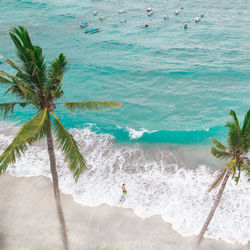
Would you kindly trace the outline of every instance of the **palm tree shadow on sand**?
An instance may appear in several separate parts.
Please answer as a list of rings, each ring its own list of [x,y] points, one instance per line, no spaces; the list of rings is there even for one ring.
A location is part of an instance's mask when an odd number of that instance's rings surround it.
[[[10,94],[16,98],[16,102],[0,103],[0,113],[5,118],[9,115],[13,114],[15,106],[18,105],[23,108],[29,106],[36,108],[36,112],[32,118],[22,125],[12,142],[1,154],[0,159],[0,176],[6,171],[9,165],[13,165],[28,149],[34,143],[44,138],[47,138],[47,144],[54,195],[62,240],[64,250],[69,250],[69,245],[66,224],[62,207],[59,186],[59,182],[52,130],[53,128],[55,139],[55,144],[62,152],[69,169],[73,176],[76,182],[80,176],[87,168],[87,163],[82,155],[78,144],[70,133],[65,128],[55,113],[56,107],[62,105],[67,108],[72,112],[81,111],[100,111],[106,109],[121,107],[121,103],[113,101],[91,101],[69,102],[56,102],[56,100],[62,97],[64,93],[62,87],[63,77],[68,68],[68,62],[65,55],[62,53],[47,65],[41,48],[32,44],[28,32],[22,25],[17,28],[12,28],[9,33],[10,36],[15,45],[19,61],[16,63],[10,59],[5,60],[16,72],[15,76],[0,70],[0,79],[1,87],[7,87],[5,94]]]
[[[4,249],[6,247],[6,243],[5,238],[6,240],[6,234],[3,230],[3,228],[1,224],[0,225],[0,229],[1,227],[0,232],[0,249]]]

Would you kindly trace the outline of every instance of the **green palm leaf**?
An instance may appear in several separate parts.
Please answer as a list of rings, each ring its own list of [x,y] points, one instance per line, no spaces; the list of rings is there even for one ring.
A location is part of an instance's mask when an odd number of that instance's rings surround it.
[[[238,147],[239,149],[241,142],[241,131],[237,125],[233,122],[227,122],[226,126],[228,127],[228,146],[231,148],[236,148]]]
[[[37,141],[44,137],[47,133],[50,126],[49,125],[49,113],[47,108],[46,108],[37,112],[37,115],[36,115],[30,120],[22,126],[22,127],[19,131],[17,137],[18,138],[13,141],[16,144],[22,143],[26,141],[26,140],[30,140],[32,138],[36,140]]]
[[[20,67],[18,67],[15,63],[15,62],[8,58],[7,60],[6,58],[6,61],[11,67],[17,71],[16,77],[21,79],[21,80],[25,82],[28,81],[29,81],[30,77],[21,70]]]
[[[226,150],[226,146],[225,145],[221,143],[217,140],[213,138],[210,138],[210,139],[215,146],[216,147],[219,149],[224,150]]]
[[[10,86],[8,85],[12,83],[12,82],[6,78],[1,76],[0,77],[0,83],[1,83],[5,86]]]
[[[12,142],[2,154],[0,157],[0,174],[1,174],[6,171],[7,167],[11,164],[15,163],[17,159],[21,157],[25,152],[32,143],[39,140],[45,136],[46,135],[49,128],[49,119],[48,110],[46,109],[42,109],[44,110],[39,111],[34,117],[23,125],[20,129],[17,135],[13,140]]]
[[[244,170],[250,174],[250,163],[246,163],[243,167],[243,171]]]
[[[5,61],[14,69],[19,72],[22,72],[22,70],[16,65],[14,61],[9,58],[8,57]]]
[[[19,85],[13,82],[12,83],[11,85],[4,94],[5,96],[7,93],[11,93],[13,97],[14,96],[17,97],[19,99],[25,99],[25,96],[23,92],[20,88]]]
[[[31,103],[37,107],[40,103],[39,98],[36,92],[31,88],[25,84],[25,82],[14,76],[3,71],[0,71],[0,75],[10,78],[13,81],[9,81],[8,79],[1,77],[3,78],[3,82],[8,83],[9,87],[5,94],[10,93],[15,96],[19,98],[25,99],[25,101]],[[0,80],[1,82],[1,78]]]
[[[55,132],[56,137],[56,141],[58,145],[62,151],[64,155],[65,159],[68,163],[69,170],[70,170],[75,180],[77,181],[80,175],[87,169],[86,165],[85,160],[79,150],[79,147],[77,143],[74,139],[72,135],[66,130],[57,117],[53,112],[53,114],[56,118],[53,123],[53,128]]]
[[[250,109],[249,109],[245,116],[242,127],[242,132],[243,134],[248,133],[250,132],[249,129],[250,131]]]
[[[11,103],[0,103],[0,112],[4,117],[5,119],[8,115],[12,115],[13,114],[15,105],[17,105],[17,104],[21,106],[21,107],[25,107],[28,103],[24,102],[15,102]]]
[[[234,123],[238,129],[240,129],[239,122],[237,117],[235,111],[231,110],[229,113],[233,118]]]
[[[9,145],[0,157],[0,175],[4,173],[10,164],[14,164],[15,163],[17,159],[21,158],[22,155],[26,152],[28,148],[28,144],[21,144],[17,146],[10,144],[12,145]]]
[[[112,101],[86,101],[84,102],[72,102],[56,103],[59,104],[64,104],[64,106],[68,109],[73,112],[78,111],[87,111],[85,110],[94,111],[98,111],[106,109],[115,108],[117,108],[121,106],[123,104],[118,102]]]
[[[19,86],[22,85],[22,86],[26,86],[24,82],[16,77],[3,71],[0,71],[0,82],[4,84],[4,85],[9,87],[7,91],[4,93],[6,94],[10,92],[11,94],[16,96],[18,98],[24,99],[24,95]],[[9,80],[10,78],[12,80]],[[9,79],[7,79],[8,77]]]
[[[38,107],[40,103],[39,96],[31,89],[26,87],[26,88],[20,85],[19,84],[19,89],[23,92],[25,101],[31,103],[35,106]]]
[[[29,35],[27,31],[24,27],[20,26],[18,28],[14,28],[10,30],[9,34],[15,45],[17,49],[17,54],[18,56],[21,60],[23,69],[26,75],[30,77],[28,82],[30,86],[30,87],[35,88],[41,90],[45,84],[46,80],[46,65],[44,61],[44,59],[41,48],[37,46],[33,46],[30,39]]]
[[[9,78],[18,83],[19,84],[20,84],[24,86],[26,85],[25,82],[24,82],[15,76],[14,76],[3,71],[0,71],[0,76]],[[6,80],[8,79],[4,78],[6,82]],[[9,83],[12,83],[10,80]]]
[[[214,147],[211,148],[211,153],[217,158],[224,159],[228,159],[232,156],[231,155],[230,153],[226,151],[220,150]]]
[[[60,92],[61,94],[61,88],[63,76],[64,74],[67,70],[68,66],[68,62],[66,58],[62,52],[55,60],[51,62],[49,67],[48,74],[48,78],[47,87],[46,85],[47,90],[50,94],[52,98],[59,98],[61,97]]]

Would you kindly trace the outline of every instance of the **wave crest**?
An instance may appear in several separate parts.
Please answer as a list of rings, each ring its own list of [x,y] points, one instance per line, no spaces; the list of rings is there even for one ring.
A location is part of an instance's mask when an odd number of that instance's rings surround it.
[[[143,218],[158,214],[166,221],[171,223],[174,229],[185,236],[198,234],[213,203],[217,190],[207,193],[208,188],[217,173],[207,166],[200,166],[195,169],[184,169],[175,155],[168,150],[160,149],[152,153],[152,150],[146,151],[138,145],[124,146],[115,145],[113,136],[106,134],[95,134],[89,127],[81,130],[72,128],[71,132],[79,144],[88,164],[88,169],[79,179],[78,183],[75,183],[64,161],[60,151],[56,151],[57,163],[61,189],[64,193],[73,195],[75,201],[83,205],[94,206],[106,203],[112,206],[120,206],[119,202],[121,195],[121,184],[126,183],[128,194],[126,199],[122,206],[133,209],[136,214]],[[250,237],[250,217],[249,213],[250,201],[249,193],[250,187],[247,177],[243,175],[238,185],[234,184],[233,180],[229,180],[220,204],[205,236],[216,239],[223,239],[229,242],[240,242],[246,245]],[[42,142],[31,147],[25,156],[20,159],[15,165],[9,168],[9,173],[16,176],[37,176],[42,175],[50,178],[49,161],[45,143]],[[14,136],[5,133],[1,138],[0,150],[2,150]]]

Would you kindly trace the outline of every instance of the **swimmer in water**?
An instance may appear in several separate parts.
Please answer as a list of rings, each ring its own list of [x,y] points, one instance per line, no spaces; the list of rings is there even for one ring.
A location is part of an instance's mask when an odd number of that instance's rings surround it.
[[[121,189],[122,187],[122,193],[123,193],[121,197],[120,202],[124,202],[125,200],[125,196],[127,195],[127,191],[125,185],[126,184],[122,184]]]
[[[127,194],[127,190],[126,189],[125,184],[123,184],[122,187],[123,194]]]

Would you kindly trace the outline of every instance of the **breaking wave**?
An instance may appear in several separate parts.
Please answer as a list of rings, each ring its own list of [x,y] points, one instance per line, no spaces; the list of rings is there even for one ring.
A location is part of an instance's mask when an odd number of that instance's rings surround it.
[[[83,129],[72,129],[71,132],[79,144],[88,164],[88,169],[79,179],[76,185],[66,165],[60,152],[56,150],[57,163],[61,189],[64,193],[73,195],[75,201],[83,205],[96,206],[105,203],[111,206],[120,206],[133,209],[138,216],[145,218],[154,215],[159,215],[167,222],[171,223],[174,229],[184,236],[197,235],[213,203],[217,190],[207,193],[209,185],[218,173],[208,166],[202,165],[190,169],[184,167],[174,154],[166,149],[149,150],[142,148],[139,144],[127,146],[116,144],[113,136],[106,134],[97,134],[89,128]],[[222,199],[211,224],[206,232],[205,237],[216,239],[222,239],[228,242],[239,242],[246,245],[250,237],[250,217],[249,213],[250,201],[250,182],[243,175],[238,185],[234,184],[233,180],[229,180]],[[9,168],[8,172],[15,176],[45,176],[50,178],[49,161],[45,143],[42,142],[31,147],[25,156],[20,159],[15,165]],[[8,123],[1,123],[0,136],[0,148],[1,152],[10,142],[17,128]],[[121,183],[126,183],[128,194],[124,203],[120,205],[121,189]]]

